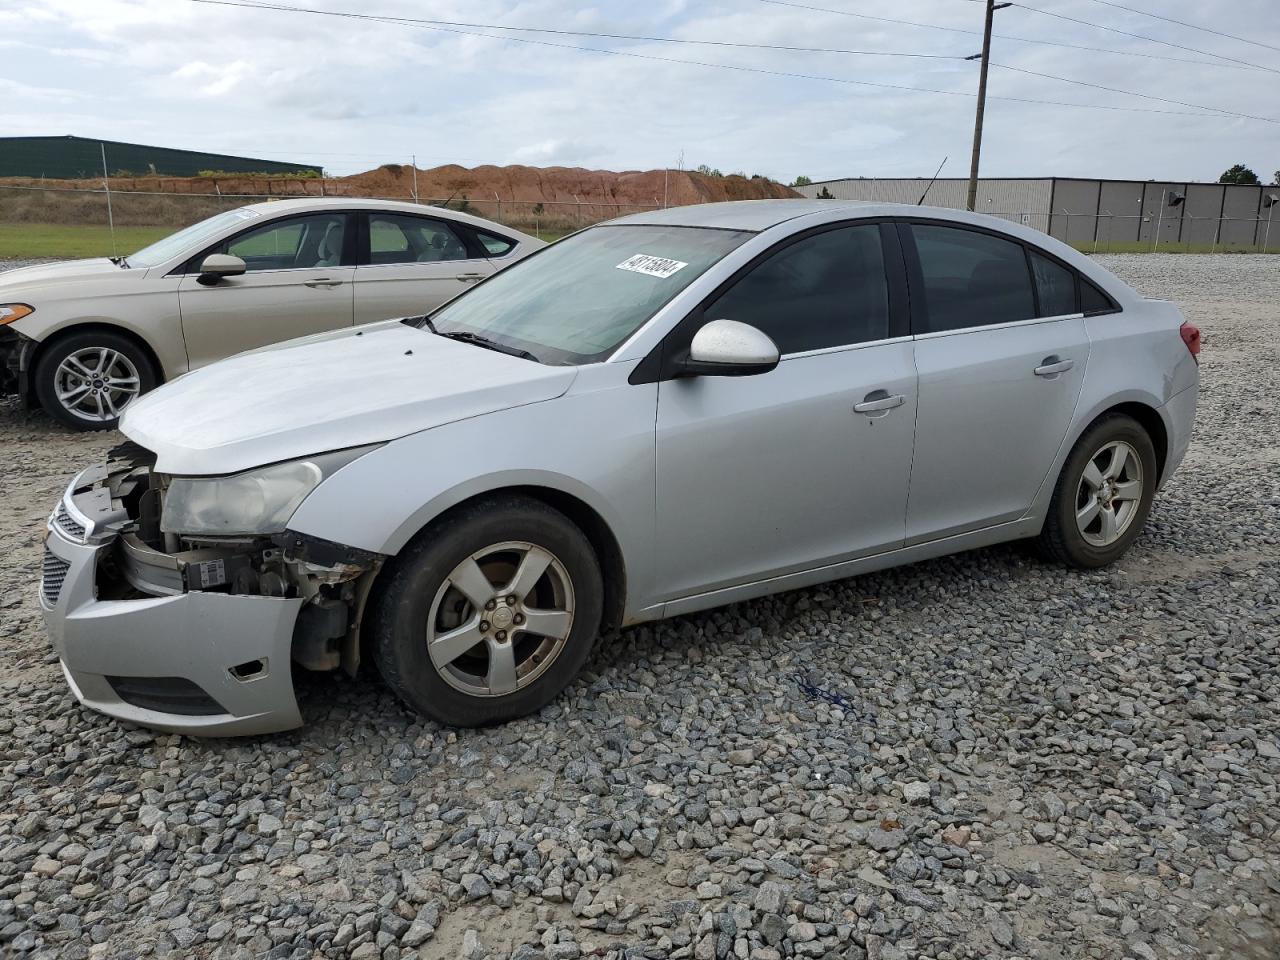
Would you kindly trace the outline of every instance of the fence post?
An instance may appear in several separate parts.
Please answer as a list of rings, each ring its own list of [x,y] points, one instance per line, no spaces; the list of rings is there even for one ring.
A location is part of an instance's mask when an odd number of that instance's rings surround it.
[[[106,198],[109,226],[109,230],[113,253],[113,256],[118,256],[114,233],[114,225],[112,205],[105,154],[105,144],[100,141],[100,147],[102,163],[104,191]]]

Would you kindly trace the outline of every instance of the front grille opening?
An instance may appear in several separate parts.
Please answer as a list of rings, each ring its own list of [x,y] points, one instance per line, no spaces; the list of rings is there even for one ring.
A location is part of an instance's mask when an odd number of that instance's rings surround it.
[[[266,674],[267,670],[267,658],[260,658],[231,667],[230,672],[235,679],[242,681],[247,681],[255,679]]]
[[[41,591],[43,598],[50,607],[56,604],[61,592],[70,564],[54,554],[46,547],[44,553],[42,568]]]
[[[228,713],[222,706],[194,682],[180,677],[119,677],[107,676],[106,680],[119,698],[124,702],[136,707],[159,712],[187,716],[212,716]]]
[[[67,510],[65,504],[60,502],[54,516],[54,522],[57,527],[74,540],[83,541],[85,536],[86,530],[85,526],[73,518]]]

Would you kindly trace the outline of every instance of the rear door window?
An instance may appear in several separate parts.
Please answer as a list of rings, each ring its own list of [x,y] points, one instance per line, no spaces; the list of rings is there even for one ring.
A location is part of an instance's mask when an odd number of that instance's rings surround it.
[[[1033,251],[1030,255],[1038,293],[1040,306],[1039,315],[1043,317],[1054,317],[1077,313],[1075,276],[1074,272],[1047,257]]]
[[[1031,275],[1022,244],[978,231],[930,224],[913,224],[912,229],[920,264],[926,309],[926,332],[938,332],[1031,319],[1036,315]]]
[[[369,262],[373,265],[439,262],[468,259],[469,255],[461,237],[443,221],[409,215],[369,213]]]

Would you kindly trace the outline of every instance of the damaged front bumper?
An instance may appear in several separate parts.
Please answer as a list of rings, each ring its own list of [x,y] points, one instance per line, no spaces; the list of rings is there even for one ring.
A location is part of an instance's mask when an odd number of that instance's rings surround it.
[[[158,509],[156,484],[136,447],[124,458],[88,469],[75,478],[49,521],[39,597],[46,625],[71,690],[83,704],[113,717],[166,731],[208,736],[253,735],[292,729],[303,723],[293,690],[292,665],[296,661],[312,669],[355,668],[362,606],[382,557],[287,533],[274,538],[192,545],[148,529],[148,515]]]

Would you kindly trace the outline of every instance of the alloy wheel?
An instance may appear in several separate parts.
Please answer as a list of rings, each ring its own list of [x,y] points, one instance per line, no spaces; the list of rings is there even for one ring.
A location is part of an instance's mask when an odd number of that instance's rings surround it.
[[[86,347],[74,351],[61,361],[55,373],[54,386],[58,402],[71,414],[81,419],[94,422],[108,422],[118,418],[127,404],[140,395],[141,383],[138,369],[126,355],[110,347]]]
[[[510,694],[531,684],[546,671],[562,651],[573,627],[575,591],[564,566],[550,551],[529,542],[503,542],[479,550],[458,564],[439,588],[431,606],[426,631],[427,650],[437,671],[453,688],[475,697],[496,697]]]
[[[1094,547],[1105,548],[1119,540],[1132,524],[1141,507],[1144,481],[1141,458],[1133,446],[1123,440],[1114,440],[1101,447],[1088,461],[1082,474],[1076,497],[1076,522],[1078,531],[1086,542]]]

